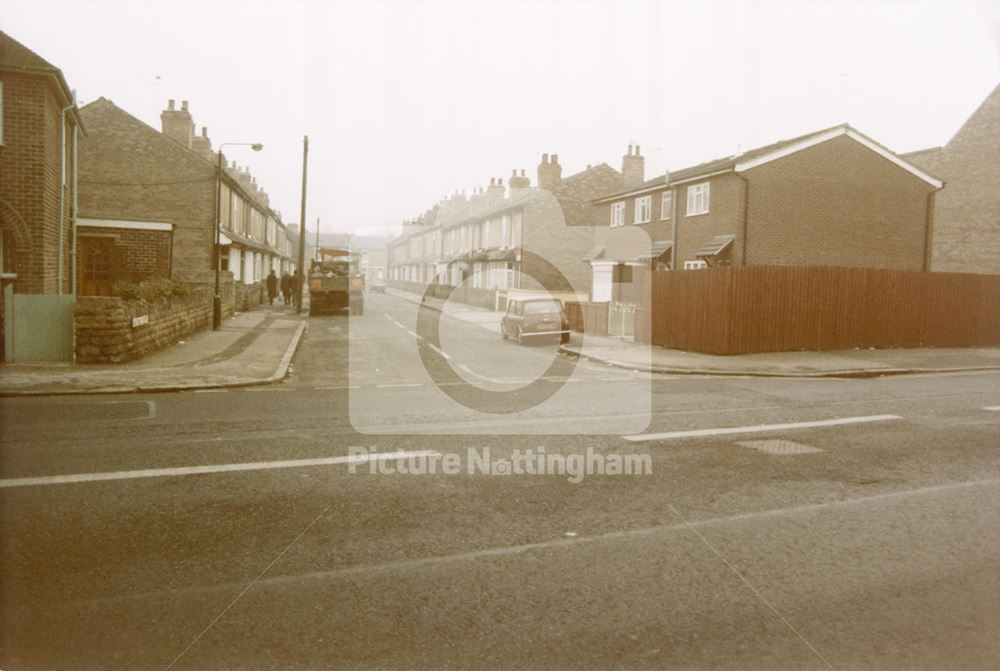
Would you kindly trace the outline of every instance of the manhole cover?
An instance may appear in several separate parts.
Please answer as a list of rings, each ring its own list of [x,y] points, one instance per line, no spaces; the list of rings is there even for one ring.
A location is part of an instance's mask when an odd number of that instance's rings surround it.
[[[823,452],[824,450],[818,448],[788,440],[753,440],[749,441],[740,441],[735,444],[740,446],[754,449],[775,455],[785,455],[806,454]]]

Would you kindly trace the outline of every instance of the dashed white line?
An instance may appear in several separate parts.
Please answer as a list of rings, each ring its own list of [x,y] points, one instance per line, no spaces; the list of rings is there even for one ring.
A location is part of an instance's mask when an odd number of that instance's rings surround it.
[[[411,330],[407,330],[407,333],[418,340],[423,340],[424,338],[413,331]]]
[[[903,419],[899,416],[893,415],[875,415],[822,420],[777,424],[770,424],[736,427],[702,429],[662,433],[622,436],[626,441],[638,442],[693,437],[701,437],[786,430],[854,424]]]
[[[440,355],[444,358],[449,360],[453,357],[439,348],[432,344],[427,345],[434,351]]]
[[[420,450],[422,451],[403,451],[310,459],[220,464],[201,466],[90,473],[5,479],[0,479],[0,488],[62,484],[177,476],[293,468],[355,463],[438,455],[436,451]]]
[[[983,408],[983,410],[988,411],[1000,412],[1000,406],[988,406]]]

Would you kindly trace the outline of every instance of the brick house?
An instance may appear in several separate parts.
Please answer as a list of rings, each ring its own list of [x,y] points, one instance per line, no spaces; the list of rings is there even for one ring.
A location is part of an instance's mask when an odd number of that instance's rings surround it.
[[[0,217],[0,361],[17,351],[19,360],[62,358],[71,354],[72,330],[73,205],[75,200],[75,163],[76,141],[85,132],[73,94],[60,70],[8,35],[0,31]],[[21,332],[20,347],[14,348],[13,337]],[[51,344],[50,351],[26,351]],[[44,320],[44,324],[31,324],[32,318]],[[18,305],[25,306],[22,312],[14,308]],[[51,319],[39,315],[50,312]]]
[[[603,163],[564,178],[557,154],[544,154],[537,170],[538,186],[533,188],[524,170],[514,171],[505,189],[502,178],[494,178],[488,187],[477,189],[468,200],[463,194],[456,194],[440,203],[418,220],[404,224],[404,234],[389,243],[389,279],[427,284],[433,281],[454,286],[462,285],[488,291],[534,290],[542,286],[557,292],[585,291],[589,281],[587,269],[580,266],[579,258],[592,247],[595,227],[600,227],[599,212],[588,203],[597,195],[622,189],[627,176]],[[637,178],[631,165],[626,165],[636,184],[642,181],[641,168]]]
[[[215,225],[218,173],[218,154],[212,151],[206,129],[197,137],[186,100],[177,110],[172,100],[161,116],[163,132],[155,130],[102,97],[81,109],[81,115],[92,131],[80,146],[80,221],[79,240],[81,293],[95,295],[109,294],[115,280],[135,281],[160,276],[199,285],[214,284]],[[247,172],[223,160],[220,218],[220,267],[227,281],[235,282],[235,295],[227,296],[226,307],[240,309],[260,302],[262,282],[272,268],[278,273],[293,271],[291,244],[279,215],[269,207],[267,196]]]
[[[928,269],[935,194],[942,182],[845,124],[765,146],[734,156],[667,173],[633,188],[595,200],[604,226],[591,253],[585,259],[592,268],[591,294],[594,301],[639,302],[633,271],[677,269],[689,270],[724,265],[852,266],[921,270]],[[644,230],[647,236],[629,235],[635,227]]]
[[[903,155],[905,159],[942,178],[947,186],[935,197],[934,228],[930,269],[934,271],[1000,274],[1000,152],[1000,86],[999,84],[945,146]]]

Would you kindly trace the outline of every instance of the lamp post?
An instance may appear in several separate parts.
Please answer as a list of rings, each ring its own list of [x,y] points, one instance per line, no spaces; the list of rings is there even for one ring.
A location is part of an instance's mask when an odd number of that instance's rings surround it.
[[[262,151],[263,145],[259,143],[223,143],[218,146],[217,177],[215,207],[215,234],[214,257],[215,272],[214,285],[213,312],[213,330],[219,330],[221,326],[221,320],[222,314],[220,284],[221,249],[220,241],[221,227],[221,191],[223,172],[223,156],[222,147],[227,146],[250,146],[254,152]]]

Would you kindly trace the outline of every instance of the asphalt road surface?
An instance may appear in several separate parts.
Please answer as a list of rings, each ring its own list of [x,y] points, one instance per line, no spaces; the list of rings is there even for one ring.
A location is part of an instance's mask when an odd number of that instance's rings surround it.
[[[669,377],[640,375],[586,363],[566,369],[552,346],[519,347],[480,326],[442,318],[438,356],[421,363],[415,305],[392,296],[368,296],[364,317],[313,317],[288,382],[271,387],[201,393],[0,399],[0,665],[1,669],[175,669],[480,668],[985,669],[1000,667],[1000,376],[994,373],[839,380]],[[511,464],[526,453],[616,459],[648,457],[651,472],[629,475],[503,474],[468,470],[469,449],[482,456],[488,448],[490,462]],[[463,461],[457,474],[379,474],[451,454]],[[466,402],[481,390],[507,392],[483,412],[453,400],[448,387]],[[445,362],[462,380],[438,369]]]

